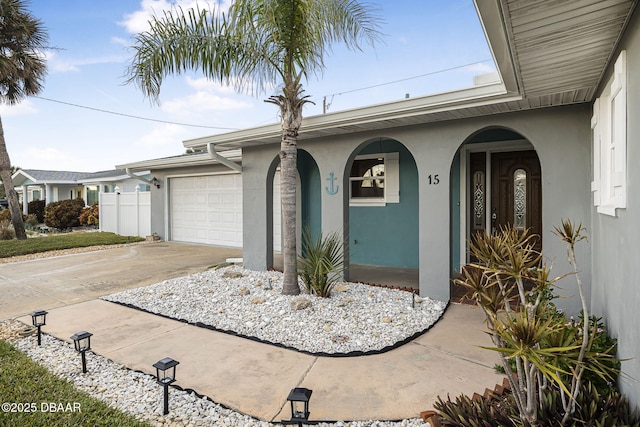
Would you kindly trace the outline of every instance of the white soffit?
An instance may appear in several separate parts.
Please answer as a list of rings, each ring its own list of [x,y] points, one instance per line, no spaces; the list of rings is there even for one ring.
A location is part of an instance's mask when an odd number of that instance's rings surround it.
[[[507,33],[522,93],[527,99],[554,94],[563,94],[566,99],[575,102],[592,102],[596,90],[611,59],[625,27],[638,1],[629,0],[500,0]]]

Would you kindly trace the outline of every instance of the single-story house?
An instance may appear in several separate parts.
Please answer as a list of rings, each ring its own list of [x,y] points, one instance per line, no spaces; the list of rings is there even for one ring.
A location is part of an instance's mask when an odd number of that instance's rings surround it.
[[[129,175],[123,170],[112,170],[96,172],[81,172],[26,169],[18,169],[12,176],[12,180],[19,198],[19,202],[23,203],[23,213],[27,213],[28,202],[36,200],[44,200],[48,203],[63,200],[79,198],[84,199],[87,206],[99,201],[101,193],[110,193],[134,191],[137,187],[139,191],[150,191],[149,171],[139,171],[134,176]]]
[[[634,0],[515,1],[484,0],[475,3],[501,79],[467,89],[304,118],[299,138],[299,223],[317,232],[342,231],[349,263],[418,269],[420,294],[447,301],[451,296],[450,278],[469,260],[468,239],[475,232],[489,231],[505,223],[540,234],[540,246],[558,276],[570,272],[563,243],[552,232],[564,217],[586,227],[589,239],[578,246],[578,263],[594,315],[601,316],[618,341],[624,374],[640,379],[640,265],[640,227],[635,226],[640,215],[640,171],[632,166],[640,157],[640,105],[640,13]],[[275,124],[185,141],[183,146],[202,152],[196,156],[116,166],[131,171],[148,169],[164,186],[151,189],[152,229],[165,239],[242,246],[245,267],[261,270],[272,267],[278,246],[277,178],[280,126]],[[559,282],[562,308],[576,314],[580,308],[574,280],[568,277]],[[635,405],[640,404],[640,388],[635,380],[623,380],[621,388]]]

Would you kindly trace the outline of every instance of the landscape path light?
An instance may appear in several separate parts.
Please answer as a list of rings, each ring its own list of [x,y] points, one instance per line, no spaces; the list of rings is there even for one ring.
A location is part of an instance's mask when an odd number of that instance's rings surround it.
[[[309,409],[309,401],[313,391],[306,388],[293,388],[291,391],[287,399],[291,405],[291,420],[287,423],[293,424],[297,423],[299,427],[302,427],[303,423],[308,421],[310,412]]]
[[[46,325],[46,316],[49,312],[42,310],[36,310],[31,314],[33,327],[37,327],[37,337],[38,345],[41,346],[41,327]]]
[[[176,368],[179,362],[169,357],[166,357],[152,365],[156,368],[156,378],[158,383],[164,387],[164,405],[163,414],[166,415],[169,413],[169,408],[168,399],[169,401],[168,389],[169,385],[176,381],[176,374],[175,376]]]
[[[82,367],[83,373],[87,373],[86,364],[86,357],[85,352],[91,349],[90,338],[93,334],[85,331],[80,331],[70,337],[74,342],[74,347],[77,352],[81,353],[82,363]]]

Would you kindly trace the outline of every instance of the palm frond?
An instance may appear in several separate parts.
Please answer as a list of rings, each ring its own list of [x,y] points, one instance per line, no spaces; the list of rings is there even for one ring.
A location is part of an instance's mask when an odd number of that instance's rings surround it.
[[[169,75],[182,73],[188,70],[200,71],[207,77],[226,84],[232,84],[237,90],[254,94],[265,91],[279,82],[292,93],[283,94],[290,99],[300,94],[301,79],[320,72],[324,67],[324,58],[334,43],[341,42],[352,48],[359,48],[362,40],[372,45],[380,39],[379,20],[370,7],[354,1],[324,0],[311,2],[300,0],[236,0],[226,15],[216,10],[176,8],[152,19],[150,29],[136,36],[132,64],[127,71],[127,83],[134,83],[140,87],[145,95],[157,101],[163,79]]]
[[[0,100],[9,104],[15,104],[27,96],[35,95],[42,90],[44,77],[46,73],[46,62],[44,54],[48,37],[43,25],[39,20],[30,14],[26,7],[26,2],[20,0],[0,1]]]

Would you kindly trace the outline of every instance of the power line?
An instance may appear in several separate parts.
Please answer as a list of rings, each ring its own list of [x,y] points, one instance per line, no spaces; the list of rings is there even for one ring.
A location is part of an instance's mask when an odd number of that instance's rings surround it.
[[[149,118],[92,107],[77,104],[34,95],[35,98],[47,101],[75,107],[104,113],[126,117],[141,120],[169,124],[191,127],[224,130],[239,130],[239,128],[222,127],[201,125],[182,123]],[[334,96],[342,95],[370,89],[402,82],[450,71],[490,61],[490,59],[484,59],[486,60],[476,61],[466,64],[409,77],[392,81],[364,87],[363,87],[323,96],[323,113],[328,109],[332,102]],[[326,103],[327,97],[331,97],[331,102]]]
[[[72,103],[43,97],[39,96],[34,96],[35,98],[47,101],[89,110],[136,119],[168,124],[178,125],[190,127],[205,128],[211,129],[228,130],[240,130],[237,128],[221,127],[201,125],[182,123],[155,119],[117,112],[107,110],[98,108],[81,105]]]
[[[455,70],[467,67],[472,65],[479,64],[490,61],[490,59],[486,59],[484,60],[476,61],[469,63],[453,67],[439,70],[414,76],[392,81],[350,90],[323,96],[325,104],[328,97],[334,98],[332,97],[337,96],[370,89],[393,84],[411,80],[419,78],[433,75],[441,73]],[[326,108],[330,106],[331,102],[328,104],[326,104]]]
[[[382,83],[374,85],[332,94],[327,96],[341,95],[359,91],[383,86],[402,82],[423,77],[433,75],[458,69],[485,62],[490,61],[489,58],[481,61],[477,61],[470,63],[449,68],[435,71],[415,76],[405,78],[393,81]]]

